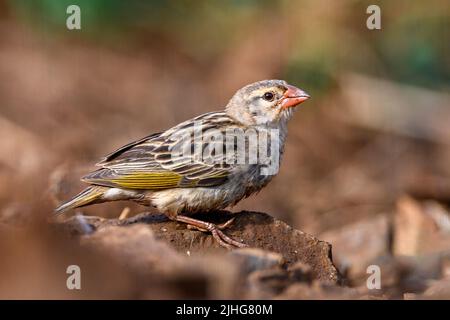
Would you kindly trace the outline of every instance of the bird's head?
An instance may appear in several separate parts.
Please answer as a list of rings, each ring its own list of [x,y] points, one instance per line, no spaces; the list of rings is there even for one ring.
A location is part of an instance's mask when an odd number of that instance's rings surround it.
[[[245,125],[262,125],[277,126],[281,121],[285,122],[290,119],[296,106],[308,99],[310,96],[302,90],[289,84],[282,80],[262,80],[248,85],[238,90],[229,102],[226,108],[226,112],[232,117]]]

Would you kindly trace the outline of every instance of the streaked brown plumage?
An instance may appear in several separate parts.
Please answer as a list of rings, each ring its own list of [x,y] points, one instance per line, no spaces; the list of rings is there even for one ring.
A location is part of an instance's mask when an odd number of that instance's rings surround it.
[[[172,219],[192,225],[201,230],[210,231],[220,244],[227,247],[243,245],[229,238],[215,225],[188,217],[189,214],[220,209],[234,205],[243,198],[261,190],[274,176],[261,174],[265,165],[261,163],[252,164],[236,161],[239,153],[231,153],[233,160],[229,162],[230,152],[218,153],[216,137],[231,132],[239,132],[251,129],[260,134],[264,134],[271,138],[274,132],[279,133],[278,140],[277,158],[282,156],[287,130],[287,123],[292,115],[294,107],[309,98],[307,94],[281,80],[263,80],[249,85],[237,91],[228,104],[224,111],[207,113],[182,123],[166,131],[153,134],[124,146],[107,156],[97,164],[100,168],[81,179],[91,185],[71,200],[56,209],[58,213],[74,208],[107,201],[128,200],[155,207]],[[195,134],[202,136],[201,145],[203,154],[208,154],[208,158],[196,158],[196,152],[174,157],[174,150],[197,150],[199,144]],[[219,148],[226,149],[225,140]],[[239,147],[232,144],[233,150]]]

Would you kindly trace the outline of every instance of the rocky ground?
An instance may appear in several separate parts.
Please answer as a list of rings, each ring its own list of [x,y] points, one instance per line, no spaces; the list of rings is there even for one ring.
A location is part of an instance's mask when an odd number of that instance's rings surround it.
[[[233,214],[224,210],[208,216],[208,221],[220,223],[234,216],[233,224],[225,231],[228,235],[250,246],[246,248],[229,250],[220,247],[209,234],[187,228],[160,215],[143,213],[128,218],[126,209],[118,219],[79,215],[38,222],[28,227],[5,223],[0,224],[0,251],[7,259],[0,265],[2,298],[99,298],[168,299],[184,298],[207,299],[450,299],[450,255],[448,250],[450,241],[448,213],[435,202],[420,202],[404,196],[397,204],[397,211],[394,217],[380,216],[319,235],[320,240],[264,213],[245,211]],[[68,290],[66,284],[69,265],[80,266],[82,276],[81,290]],[[379,288],[373,286],[373,266],[380,268]]]
[[[187,282],[194,291],[200,290],[202,294],[195,298],[234,298],[267,299],[285,295],[295,285],[309,285],[316,282],[335,287],[342,279],[332,261],[330,244],[319,240],[310,235],[294,229],[283,222],[263,213],[249,212],[241,212],[233,215],[235,219],[225,233],[237,240],[247,244],[248,248],[229,250],[220,247],[210,234],[188,229],[185,225],[167,220],[164,216],[143,213],[130,218],[118,219],[106,219],[90,216],[76,216],[55,225],[66,233],[77,237],[82,245],[104,253],[139,276],[164,279],[164,287],[175,283],[182,286],[174,291],[178,293]],[[208,220],[218,223],[230,218],[231,214],[224,211],[208,217]],[[188,298],[191,295],[181,296],[174,296]]]
[[[209,234],[188,229],[185,225],[171,221],[163,216],[144,213],[128,218],[108,219],[92,216],[77,215],[55,224],[56,229],[79,240],[80,245],[107,256],[145,283],[157,280],[152,286],[139,289],[137,293],[139,297],[155,297],[162,292],[170,298],[280,299],[443,299],[450,298],[450,255],[447,250],[450,246],[449,224],[448,215],[435,203],[420,203],[406,196],[397,203],[398,211],[394,219],[381,216],[337,230],[323,233],[320,240],[264,213],[250,212],[241,212],[234,214],[225,211],[216,213],[207,217],[208,221],[219,223],[235,216],[233,223],[225,232],[236,240],[246,243],[249,247],[229,251],[219,246]],[[369,277],[374,273],[370,266],[378,266],[380,271],[380,288],[371,287]],[[432,248],[427,247],[430,237],[434,240]],[[161,290],[154,293],[156,283]]]

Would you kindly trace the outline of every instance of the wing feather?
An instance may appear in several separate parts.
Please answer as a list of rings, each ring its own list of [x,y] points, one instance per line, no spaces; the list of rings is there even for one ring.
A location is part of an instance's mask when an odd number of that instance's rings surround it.
[[[134,147],[135,147],[141,143],[151,140],[156,140],[155,138],[159,137],[161,134],[161,132],[157,133],[155,133],[140,139],[127,144],[123,146],[111,153],[105,156],[101,161],[95,165],[100,166],[117,158],[125,153]],[[126,155],[130,157],[130,154]]]
[[[162,133],[156,133],[123,146],[107,156],[97,165],[102,167],[81,179],[89,184],[134,189],[158,190],[182,187],[209,187],[223,184],[228,180],[232,167],[217,159],[212,163],[206,163],[191,156],[173,157],[172,152],[174,146],[181,142],[187,142],[179,140],[191,135],[191,140],[187,139],[188,146],[191,150],[195,149],[192,131],[194,121],[207,120],[204,131],[212,128],[224,128],[235,122],[223,112],[205,114],[183,123]]]

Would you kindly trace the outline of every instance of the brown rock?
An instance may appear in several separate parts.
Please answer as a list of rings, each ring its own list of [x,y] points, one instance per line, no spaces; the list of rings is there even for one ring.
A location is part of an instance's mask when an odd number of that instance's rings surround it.
[[[403,298],[405,300],[416,300],[418,299],[417,294],[411,293],[404,293]]]
[[[314,279],[334,283],[338,281],[339,275],[331,259],[331,246],[327,243],[319,240],[310,235],[294,229],[283,222],[263,213],[249,212],[242,212],[231,215],[236,218],[232,225],[224,231],[235,240],[240,240],[252,247],[274,252],[281,255],[287,267],[297,262],[301,262],[311,267],[311,273]],[[85,230],[100,230],[109,226],[124,226],[141,223],[153,231],[155,237],[163,240],[178,251],[191,256],[196,256],[200,251],[203,255],[207,253],[222,253],[227,251],[218,245],[211,235],[206,233],[187,229],[185,225],[171,221],[161,215],[151,215],[144,213],[125,219],[103,219],[95,217],[85,217],[80,223],[80,218],[71,218],[62,223],[63,227],[75,233]],[[210,221],[219,223],[231,218],[230,212],[223,211],[201,217]],[[274,256],[266,255],[264,259],[253,254],[253,262],[257,264],[272,263],[279,260]]]
[[[292,284],[299,283],[311,284],[313,280],[313,276],[311,271],[311,267],[301,262],[297,262],[286,269],[282,268],[278,265],[274,265],[269,269],[262,269],[252,272],[248,277],[246,282],[247,294],[244,298],[251,299],[266,299],[271,298],[280,293]]]
[[[439,267],[438,261],[435,261],[429,257],[419,260],[412,257],[403,257],[385,256],[373,261],[373,264],[379,266],[381,273],[381,290],[373,289],[372,292],[385,293],[391,297],[397,299],[402,297],[404,292],[413,293],[421,292],[426,288],[425,284],[427,279],[438,276],[437,274]],[[361,286],[366,286],[366,278],[362,281]]]
[[[444,278],[450,279],[450,256],[445,256],[442,258],[441,267],[441,273]]]
[[[423,241],[427,233],[433,232],[436,230],[436,226],[431,218],[425,214],[419,203],[410,197],[403,197],[397,201],[397,210],[394,221],[394,226],[395,230],[393,238],[393,253],[396,255],[417,255],[420,251],[421,242]]]
[[[450,298],[450,280],[448,279],[443,279],[441,280],[432,282],[432,283],[424,293],[422,298],[430,299],[434,299],[449,300]]]
[[[236,261],[241,264],[243,269],[245,273],[250,273],[259,270],[269,269],[281,267],[284,262],[282,255],[280,254],[256,248],[240,248],[230,252],[231,257]]]
[[[301,262],[298,262],[288,267],[287,271],[288,271],[293,282],[303,282],[310,283],[313,281],[313,277],[311,267]]]
[[[290,286],[276,297],[276,299],[289,300],[299,299],[304,300],[314,300],[337,299],[341,300],[346,299],[366,299],[368,298],[365,291],[361,291],[357,289],[350,288],[324,284],[322,283],[315,282],[311,285],[301,283],[297,283]]]
[[[128,299],[133,297],[137,289],[135,275],[107,255],[86,247],[80,247],[79,242],[48,229],[47,224],[36,221],[33,225],[25,227],[12,227],[0,230],[0,256],[4,257],[0,266],[0,299],[7,299]],[[67,283],[68,275],[67,270],[70,265],[77,265],[81,271],[81,290],[68,290]]]
[[[420,294],[414,293],[405,293],[402,297],[406,300],[431,300],[429,299],[438,300],[450,300],[450,279],[441,279],[439,280],[432,280],[428,281],[428,288],[424,292]]]
[[[135,270],[145,273],[146,272],[167,274],[179,269],[183,262],[183,256],[163,241],[156,240],[153,231],[145,226],[137,224],[128,227],[110,226],[101,229],[91,235],[86,235],[82,237],[82,244],[88,245],[112,256],[119,261]]]
[[[255,271],[249,275],[248,280],[248,292],[245,298],[254,299],[268,299],[282,292],[291,282],[288,274],[285,270],[277,269],[268,269],[264,270],[259,270]]]
[[[422,203],[417,201],[410,197],[403,197],[397,201],[397,210],[394,221],[393,253],[399,256],[404,255],[415,256],[448,251],[450,247],[450,231],[449,233],[450,218],[447,211],[441,206],[434,202],[428,202]]]
[[[367,267],[371,264],[372,261],[378,257],[389,253],[389,247],[390,227],[388,217],[381,215],[372,219],[352,224],[336,230],[332,230],[321,234],[321,238],[330,243],[333,247],[333,258],[339,269],[351,278],[357,277],[366,274]]]
[[[106,226],[93,233],[81,237],[81,243],[92,250],[96,250],[113,258],[116,262],[129,270],[139,279],[138,292],[141,298],[149,299],[160,298],[190,298],[203,299],[207,298],[226,299],[236,297],[235,289],[238,285],[240,272],[236,263],[223,255],[219,256],[208,254],[204,256],[191,257],[176,250],[167,243],[156,238],[151,228],[144,224],[136,224],[128,226]],[[87,221],[96,221],[93,219],[86,219],[83,224]],[[78,217],[75,221],[81,221]]]

